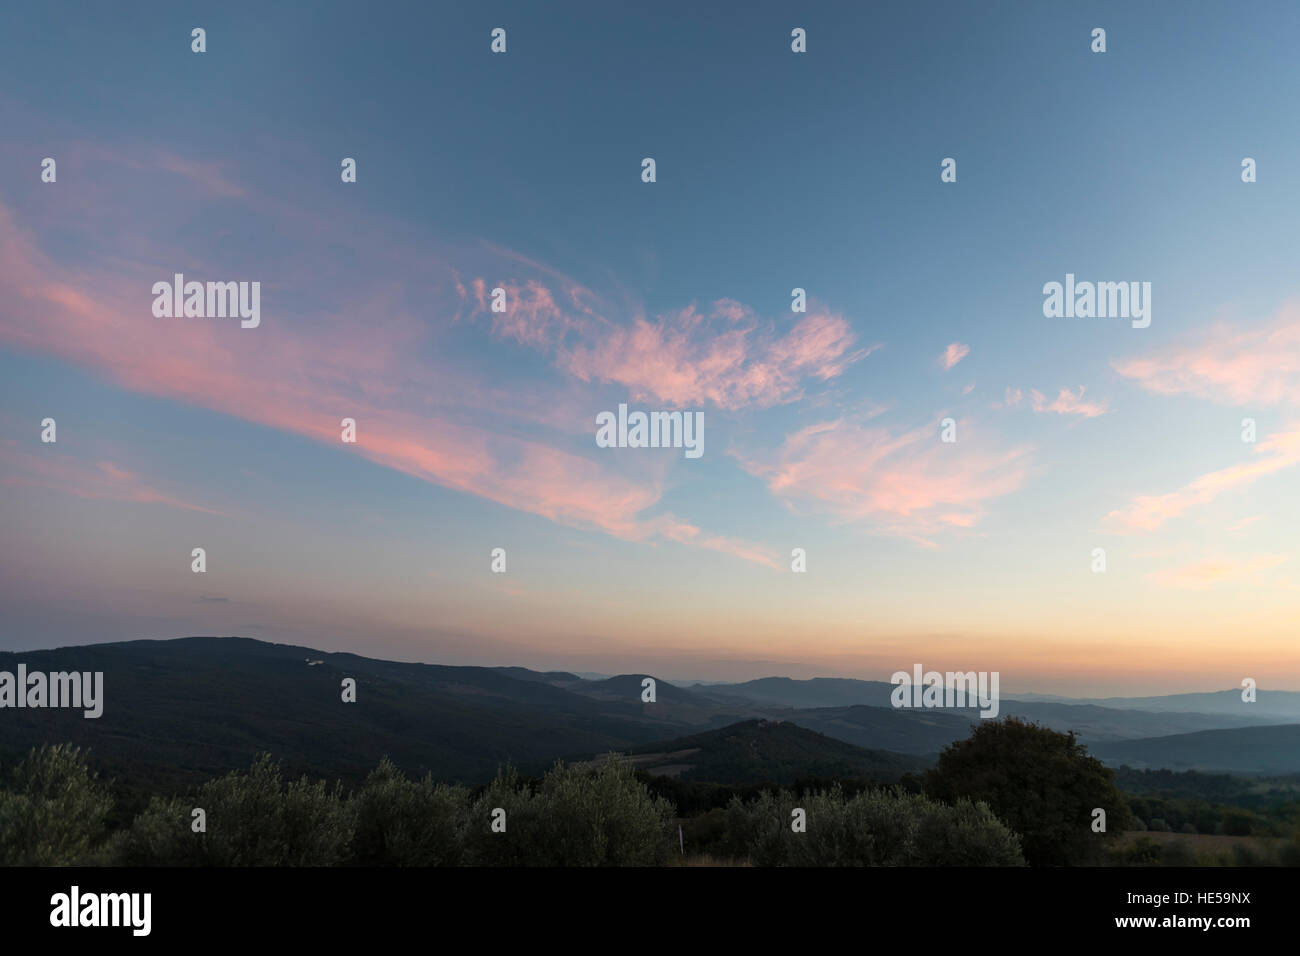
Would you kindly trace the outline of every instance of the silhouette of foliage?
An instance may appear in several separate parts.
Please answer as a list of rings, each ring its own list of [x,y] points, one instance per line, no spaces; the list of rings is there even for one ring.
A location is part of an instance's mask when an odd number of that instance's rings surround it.
[[[798,796],[788,791],[766,792],[750,803],[735,799],[727,811],[727,850],[735,856],[747,856],[759,866],[1024,866],[1017,836],[995,818],[987,806],[960,799],[952,807],[924,796],[899,790],[865,791],[849,798],[836,786],[830,790]],[[806,813],[806,831],[794,832],[792,812],[801,807]]]
[[[98,853],[107,835],[107,818],[113,804],[112,795],[90,774],[80,749],[64,744],[35,748],[12,769],[0,794],[0,865],[15,866],[87,865],[98,862]]]
[[[306,777],[284,784],[278,765],[265,753],[257,758],[248,772],[234,772],[203,784],[191,801],[174,798],[155,798],[136,820],[117,849],[117,862],[124,865],[323,866],[343,863],[353,830],[338,789],[329,789],[323,781],[311,782]],[[206,833],[192,831],[192,809],[203,808],[206,816]]]
[[[464,832],[468,824],[469,792],[465,788],[436,783],[428,775],[420,782],[408,780],[386,756],[349,801],[353,827],[350,862],[358,865],[425,866],[455,866],[464,860]]]
[[[987,803],[996,817],[1020,835],[1025,859],[1032,865],[1080,865],[1102,861],[1110,841],[1132,824],[1132,815],[1124,798],[1114,784],[1112,772],[1089,754],[1072,733],[1061,733],[1011,717],[980,723],[969,738],[953,743],[942,752],[936,766],[925,777],[926,793],[950,803],[963,798]],[[1102,807],[1108,816],[1106,833],[1093,832],[1093,809]]]
[[[666,799],[653,797],[625,761],[607,758],[592,766],[556,764],[535,788],[511,769],[503,770],[475,801],[467,837],[471,861],[480,865],[607,866],[661,865],[674,847],[673,807]],[[506,831],[501,833],[491,831],[493,810],[505,810]]]

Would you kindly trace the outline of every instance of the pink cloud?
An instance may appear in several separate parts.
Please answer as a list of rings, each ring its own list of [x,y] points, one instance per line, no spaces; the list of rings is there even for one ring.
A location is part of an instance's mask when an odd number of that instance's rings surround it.
[[[1087,402],[1083,401],[1084,387],[1080,386],[1076,395],[1067,388],[1062,388],[1056,398],[1049,403],[1044,395],[1036,390],[1031,390],[1031,401],[1034,411],[1042,413],[1054,413],[1062,415],[1077,415],[1088,418],[1101,416],[1109,410],[1106,402]]]
[[[853,522],[865,522],[884,532],[904,535],[932,545],[927,537],[945,529],[974,527],[983,518],[987,501],[1013,492],[1023,484],[1028,471],[1027,449],[994,450],[970,439],[954,443],[940,442],[937,427],[901,432],[839,420],[810,426],[788,436],[779,452],[767,459],[741,459],[746,470],[767,480],[769,491],[785,500]]]
[[[679,407],[709,404],[725,409],[764,408],[797,400],[804,396],[806,380],[830,380],[880,346],[855,347],[856,337],[844,317],[824,310],[803,315],[784,335],[777,332],[773,323],[760,321],[749,309],[729,299],[721,299],[706,312],[692,306],[651,319],[636,317],[623,326],[594,315],[559,317],[553,309],[553,300],[535,300],[522,308],[519,323],[529,334],[515,331],[515,323],[494,320],[494,334],[538,347],[553,347],[559,368],[584,383],[615,384],[626,388],[634,401],[648,400]]]
[[[491,312],[491,293],[483,279],[475,278],[472,283],[478,312],[491,316],[492,333],[499,338],[513,340],[519,344],[545,349],[555,345],[570,329],[582,327],[582,322],[571,317],[556,301],[551,290],[538,280],[505,280],[492,287],[503,289],[506,308],[504,312]]]
[[[785,333],[778,331],[776,323],[760,319],[748,306],[725,297],[702,309],[694,305],[648,318],[634,308],[629,322],[612,322],[599,296],[560,273],[516,254],[492,248],[507,261],[533,269],[553,282],[553,287],[538,280],[472,278],[467,286],[458,277],[454,284],[471,321],[488,320],[493,337],[529,347],[552,358],[557,368],[581,384],[614,384],[627,389],[633,401],[652,401],[678,407],[710,404],[724,409],[765,408],[804,398],[808,381],[830,381],[881,346],[858,346],[850,324],[843,316],[815,305],[813,312],[800,316]],[[490,289],[505,290],[506,312],[492,312]]]
[[[1228,405],[1300,406],[1300,305],[1288,304],[1266,325],[1244,329],[1239,325],[1219,325],[1187,341],[1166,348],[1146,357],[1121,360],[1112,364],[1117,373],[1136,380],[1144,389],[1163,395],[1187,394]]]
[[[1204,475],[1176,491],[1158,495],[1138,496],[1127,508],[1110,512],[1105,519],[1109,529],[1117,533],[1153,531],[1172,518],[1179,517],[1191,508],[1209,503],[1221,494],[1241,488],[1260,478],[1300,464],[1300,427],[1272,435],[1252,447],[1254,459]]]
[[[163,152],[157,155],[154,161],[163,169],[185,177],[203,186],[214,195],[225,197],[241,197],[245,195],[244,189],[228,180],[221,166],[215,163],[188,160],[170,153]]]
[[[1285,555],[1261,555],[1247,558],[1227,557],[1212,558],[1151,573],[1147,578],[1159,586],[1180,589],[1204,589],[1220,583],[1243,581],[1258,577],[1261,573],[1272,569],[1290,559]]]
[[[1237,534],[1242,532],[1265,517],[1262,513],[1240,519],[1228,526],[1225,530],[1229,533]]]
[[[111,164],[155,176],[160,171],[173,174],[201,188],[208,197],[229,198],[245,198],[248,192],[228,177],[224,166],[217,162],[191,159],[181,156],[170,150],[142,146],[129,149],[110,148],[95,142],[78,142],[73,154],[89,164],[87,168]]]
[[[776,569],[779,566],[769,549],[738,539],[724,536],[708,534],[695,526],[669,515],[664,515],[652,522],[657,533],[674,541],[716,551]]]
[[[944,353],[941,357],[940,362],[945,370],[950,370],[970,352],[970,346],[955,342],[948,345]]]
[[[1049,401],[1044,394],[1036,389],[1029,389],[1030,404],[1034,411],[1040,413],[1053,413],[1063,415],[1076,415],[1088,418],[1096,417],[1108,413],[1109,409],[1107,402],[1090,402],[1083,399],[1085,387],[1081,385],[1076,393],[1065,387],[1061,388],[1056,398]],[[1025,393],[1019,388],[1006,387],[1003,400],[992,405],[996,409],[1004,409],[1018,407],[1025,399]]]
[[[424,286],[408,295],[382,284],[360,293],[346,283],[337,289],[331,309],[277,295],[276,283],[263,284],[263,326],[245,331],[233,320],[153,317],[151,282],[170,278],[170,269],[115,262],[112,268],[65,269],[46,256],[34,239],[0,205],[0,293],[7,305],[0,313],[0,343],[14,349],[44,353],[99,372],[122,387],[199,406],[326,443],[423,480],[568,525],[631,540],[669,540],[774,566],[760,546],[703,531],[670,516],[642,517],[661,497],[666,458],[645,457],[631,478],[617,471],[627,461],[559,448],[535,436],[536,406],[548,406],[548,391],[573,404],[569,396],[533,382],[516,389],[485,385],[452,359],[441,360],[434,343],[453,323],[458,280],[451,268],[435,260],[357,239],[359,253],[383,263],[418,261]],[[548,287],[526,280],[511,286],[518,311],[492,330],[497,337],[533,345],[595,320],[566,313]],[[75,494],[103,494],[205,510],[154,490],[114,464],[104,463],[98,475],[46,474],[45,480]],[[452,303],[444,322],[430,321],[424,295],[444,288]],[[339,422],[345,416],[358,420],[358,443],[342,445]],[[487,425],[474,420],[487,412],[496,419]],[[564,297],[581,301],[583,294],[570,289]]]
[[[5,474],[0,479],[0,485],[40,487],[87,499],[159,504],[216,515],[222,512],[186,501],[150,486],[138,475],[111,461],[85,462],[60,453],[52,446],[42,445],[40,452],[23,452],[15,441],[0,443],[0,458],[5,464]]]

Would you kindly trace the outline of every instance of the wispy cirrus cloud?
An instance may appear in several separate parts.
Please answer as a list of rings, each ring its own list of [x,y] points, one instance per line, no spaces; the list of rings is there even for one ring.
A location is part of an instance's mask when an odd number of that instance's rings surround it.
[[[165,170],[185,177],[202,185],[214,195],[225,197],[241,197],[246,194],[243,188],[229,179],[224,168],[218,163],[186,159],[173,153],[164,151],[157,154],[155,161],[158,166]]]
[[[492,287],[502,289],[508,307],[502,312],[491,311],[491,290],[483,277],[471,280],[472,299],[466,295],[473,307],[471,315],[485,314],[491,317],[491,331],[497,337],[541,349],[553,348],[571,331],[583,331],[589,328],[588,316],[569,312],[558,303],[556,295],[549,286],[535,279],[522,280],[514,279],[502,280]],[[569,285],[560,293],[577,302],[582,296],[582,290],[577,285]]]
[[[1226,405],[1300,406],[1300,306],[1288,304],[1266,323],[1252,327],[1219,324],[1146,356],[1124,359],[1112,363],[1116,371],[1151,392],[1164,395],[1190,395]],[[1290,426],[1250,446],[1251,460],[1208,473],[1169,493],[1137,497],[1128,507],[1111,512],[1105,519],[1109,529],[1121,533],[1152,531],[1173,519],[1224,494],[1246,487],[1258,479],[1300,465],[1300,427]],[[1244,519],[1227,530],[1239,531],[1255,519]]]
[[[1076,394],[1068,388],[1061,388],[1056,398],[1049,401],[1039,390],[1030,390],[1031,406],[1035,412],[1065,415],[1073,415],[1089,418],[1098,417],[1107,413],[1109,409],[1106,402],[1084,401],[1085,387],[1080,385]]]
[[[1029,471],[1029,451],[1024,447],[996,450],[970,442],[941,443],[936,427],[900,431],[838,419],[807,427],[787,436],[781,448],[772,455],[740,457],[744,468],[765,479],[771,493],[795,505],[933,546],[932,536],[944,530],[972,528],[984,518],[987,502],[1020,489]]]
[[[731,537],[708,533],[696,526],[670,515],[664,515],[651,521],[656,533],[673,541],[723,553],[748,561],[777,569],[779,565],[771,550],[762,546]]]
[[[1154,393],[1165,395],[1192,395],[1228,405],[1300,406],[1300,305],[1288,304],[1265,324],[1244,328],[1239,324],[1214,326],[1193,337],[1144,356],[1113,361],[1114,370]]]
[[[80,169],[88,169],[105,164],[113,164],[155,179],[160,171],[179,177],[200,188],[208,197],[225,198],[247,197],[248,191],[230,177],[228,166],[218,161],[185,157],[170,149],[145,146],[134,148],[121,148],[97,142],[78,141],[70,152]]]
[[[0,206],[0,291],[8,305],[0,316],[0,345],[42,353],[94,370],[125,388],[210,409],[337,446],[343,416],[359,421],[359,441],[345,449],[386,467],[563,524],[637,541],[665,540],[727,554],[771,567],[776,562],[762,545],[706,531],[674,515],[643,516],[662,498],[665,459],[648,456],[628,475],[612,459],[574,450],[570,436],[538,435],[536,405],[548,393],[575,407],[563,383],[529,381],[512,388],[483,381],[435,346],[473,293],[458,279],[456,267],[432,253],[356,238],[354,252],[375,280],[368,288],[340,280],[329,293],[321,289],[320,272],[295,261],[264,266],[263,276],[304,276],[312,284],[298,289],[273,280],[263,285],[263,314],[275,316],[255,332],[221,319],[155,318],[150,311],[152,281],[170,277],[172,266],[115,258],[66,266],[54,260],[4,206]],[[515,283],[514,312],[492,330],[495,337],[555,349],[571,331],[600,345],[602,331],[618,329],[595,314],[588,290],[528,277]],[[208,510],[154,490],[107,461],[93,481],[68,472],[44,476],[74,494],[106,494]],[[782,360],[782,347],[797,357],[803,344],[800,336],[775,339],[774,366],[823,373],[834,357],[814,347],[811,358]],[[101,236],[107,248],[133,249],[131,203],[112,215],[113,196],[101,197],[100,221],[124,231],[123,243]],[[274,228],[305,228],[300,245],[311,255],[314,238],[310,223],[275,220]],[[255,215],[269,209],[245,192],[222,194]],[[419,263],[418,281],[404,284],[394,268]]]
[[[111,460],[86,461],[61,453],[49,446],[42,446],[41,452],[24,452],[15,440],[0,442],[0,461],[5,466],[0,485],[40,487],[87,499],[164,505],[181,509],[219,515],[223,512],[188,501],[154,487],[138,474]]]
[[[1116,533],[1133,533],[1154,531],[1170,520],[1182,515],[1192,508],[1207,504],[1221,495],[1247,486],[1260,478],[1300,465],[1300,428],[1271,435],[1252,446],[1251,460],[1211,472],[1174,491],[1163,494],[1138,496],[1125,508],[1110,512],[1105,519],[1107,529]]]
[[[588,320],[574,330],[573,343],[557,343],[557,366],[580,381],[624,386],[634,400],[649,400],[679,407],[708,404],[724,409],[765,408],[798,400],[804,395],[807,381],[829,381],[881,346],[857,347],[855,335],[845,317],[824,309],[801,316],[787,332],[779,332],[774,322],[760,320],[751,309],[730,299],[720,299],[704,310],[694,305],[653,318],[635,317],[628,326]]]
[[[637,311],[626,324],[605,317],[610,310],[593,291],[522,256],[511,254],[505,260],[540,272],[547,281],[509,277],[490,280],[481,276],[455,284],[470,321],[487,320],[493,337],[529,347],[550,356],[558,369],[580,383],[623,386],[634,401],[653,401],[673,406],[710,405],[726,410],[762,409],[799,400],[806,394],[807,383],[829,381],[882,346],[878,344],[860,346],[846,317],[816,304],[784,332],[744,304],[724,297],[704,307],[694,304],[650,318]],[[503,290],[506,310],[493,309],[492,289]]]
[[[1239,534],[1263,519],[1266,515],[1260,514],[1245,517],[1234,522],[1227,527],[1225,531],[1232,534]]]
[[[1030,389],[1028,395],[1031,409],[1037,413],[1081,416],[1087,418],[1098,417],[1110,411],[1106,401],[1084,401],[1085,386],[1079,386],[1077,393],[1066,387],[1061,388],[1056,398],[1049,400],[1044,393],[1036,389]],[[1005,387],[1003,401],[992,404],[994,409],[1014,408],[1020,406],[1027,395],[1021,388]]]

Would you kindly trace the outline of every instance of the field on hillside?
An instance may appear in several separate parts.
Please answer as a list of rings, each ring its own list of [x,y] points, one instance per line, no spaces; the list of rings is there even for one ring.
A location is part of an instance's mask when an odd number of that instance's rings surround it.
[[[1294,854],[1296,844],[1284,837],[1215,835],[1149,831],[1130,831],[1121,835],[1116,848],[1116,855],[1140,853],[1144,844],[1149,849],[1154,846],[1159,856],[1149,862],[1166,865],[1234,866],[1279,865],[1295,865],[1294,861],[1287,863],[1289,852]]]

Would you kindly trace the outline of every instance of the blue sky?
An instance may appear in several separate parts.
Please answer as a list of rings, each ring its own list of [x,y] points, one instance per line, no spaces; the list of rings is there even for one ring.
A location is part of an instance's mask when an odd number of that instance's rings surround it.
[[[8,263],[0,278],[0,363],[5,484],[4,649],[226,632],[407,659],[739,678],[773,673],[875,677],[911,667],[1001,669],[1006,689],[1112,694],[1259,685],[1300,688],[1294,620],[1296,357],[1297,70],[1291,45],[1300,14],[1292,4],[1229,5],[845,4],[627,8],[571,5],[347,5],[47,6],[0,13],[0,198]],[[179,271],[200,279],[262,281],[264,325],[255,330],[150,316],[148,286]],[[594,415],[619,404],[704,411],[706,454],[593,447]],[[1152,323],[1043,317],[1042,288],[1065,277],[1152,283]],[[475,308],[474,280],[521,290],[507,322]],[[355,449],[328,437],[352,407],[365,409]],[[960,435],[947,459],[937,429],[951,415]],[[809,318],[789,311],[794,286],[809,291]],[[193,575],[188,553],[206,545],[212,569]],[[40,444],[38,422],[57,418],[57,445]],[[808,549],[809,573],[790,573],[791,548]],[[43,156],[59,160],[57,184],[39,181]],[[487,570],[495,546],[510,554],[505,576]],[[356,184],[338,181],[343,156],[358,161]],[[1258,421],[1259,445],[1239,440],[1245,416]],[[207,53],[190,52],[191,27],[207,29]],[[508,53],[488,51],[495,26],[507,29]],[[957,183],[939,182],[942,158],[957,159]],[[808,30],[808,53],[790,52],[794,26]],[[640,182],[642,157],[656,158],[657,182]],[[1093,548],[1107,549],[1107,574],[1091,573]],[[1245,156],[1258,160],[1258,182],[1240,180]],[[1108,31],[1104,55],[1088,48],[1096,26]]]

